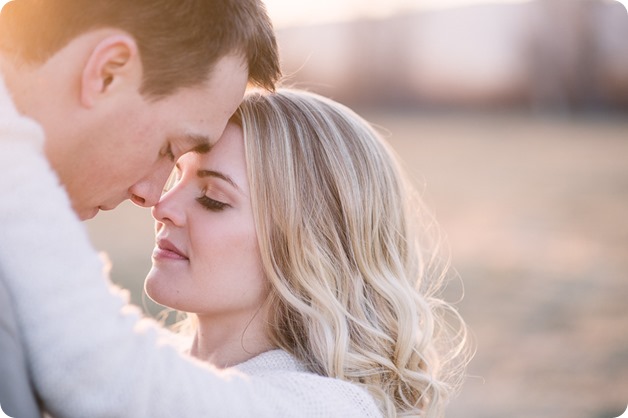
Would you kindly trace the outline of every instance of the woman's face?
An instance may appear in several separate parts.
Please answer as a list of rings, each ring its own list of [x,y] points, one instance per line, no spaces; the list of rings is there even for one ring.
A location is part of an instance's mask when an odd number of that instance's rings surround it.
[[[239,318],[249,321],[262,305],[267,295],[267,283],[263,276],[251,205],[242,131],[240,127],[230,123],[222,136],[207,155],[190,153],[181,157],[177,165],[176,183],[161,199],[152,212],[156,222],[156,246],[153,253],[153,266],[147,277],[145,285],[147,294],[158,303],[182,311],[195,313],[202,317],[223,318],[229,321]]]

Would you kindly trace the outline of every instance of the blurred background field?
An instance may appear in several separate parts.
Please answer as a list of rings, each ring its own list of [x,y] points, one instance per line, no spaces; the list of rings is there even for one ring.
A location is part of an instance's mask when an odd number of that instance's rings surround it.
[[[338,13],[326,15],[309,2],[282,3],[268,0],[269,10],[277,20],[283,64],[290,83],[317,91],[350,105],[381,129],[401,157],[448,238],[454,265],[464,286],[464,297],[458,306],[474,332],[478,347],[464,388],[449,408],[449,417],[484,418],[502,417],[603,418],[618,417],[628,405],[628,128],[628,14],[620,2],[597,0],[560,0],[514,1],[418,8],[419,2],[382,2],[382,10],[367,10],[356,1],[335,2]],[[102,213],[87,224],[96,247],[108,252],[113,262],[112,279],[131,290],[133,300],[153,314],[159,309],[142,294],[143,279],[150,267],[150,254],[154,244],[150,211],[125,204],[113,212]],[[458,298],[463,290],[460,282],[451,282],[451,298]],[[300,15],[279,14],[300,4]]]

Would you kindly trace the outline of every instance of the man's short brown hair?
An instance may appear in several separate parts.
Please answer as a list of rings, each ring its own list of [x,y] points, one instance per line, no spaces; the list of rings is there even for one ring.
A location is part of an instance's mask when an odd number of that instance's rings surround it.
[[[90,30],[109,27],[124,30],[134,37],[138,45],[144,71],[142,91],[145,95],[157,98],[167,96],[182,87],[191,87],[206,81],[209,73],[219,59],[231,53],[241,54],[248,65],[250,83],[272,90],[280,75],[277,47],[273,28],[263,3],[259,0],[14,0],[5,5],[0,16],[1,33],[0,48],[10,51],[24,61],[31,63],[43,63],[77,36]]]

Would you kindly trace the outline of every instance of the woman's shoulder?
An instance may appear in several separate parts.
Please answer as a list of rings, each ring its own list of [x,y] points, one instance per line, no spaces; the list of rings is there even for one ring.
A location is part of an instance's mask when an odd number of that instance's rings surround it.
[[[312,417],[381,417],[382,415],[375,401],[365,389],[353,383],[334,378],[317,375],[309,371],[306,365],[284,350],[273,350],[261,354],[237,366],[236,369],[249,376],[258,389],[267,391],[269,397],[280,396],[287,400],[298,402],[303,412],[303,416]]]

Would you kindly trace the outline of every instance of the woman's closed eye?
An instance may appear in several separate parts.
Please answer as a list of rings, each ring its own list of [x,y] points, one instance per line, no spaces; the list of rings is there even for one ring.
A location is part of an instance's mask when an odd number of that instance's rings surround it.
[[[208,210],[216,212],[222,211],[224,209],[231,206],[229,204],[213,199],[204,194],[196,199],[202,206]]]

